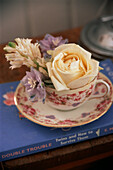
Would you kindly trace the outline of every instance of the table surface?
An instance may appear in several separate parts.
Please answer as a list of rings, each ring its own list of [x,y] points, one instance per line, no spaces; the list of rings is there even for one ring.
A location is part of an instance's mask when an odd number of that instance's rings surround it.
[[[105,136],[94,139],[93,139],[75,144],[70,145],[63,147],[54,149],[47,151],[42,152],[20,158],[2,162],[0,165],[3,169],[16,169],[16,170],[21,168],[22,169],[32,169],[37,167],[39,169],[60,169],[60,168],[64,170],[82,166],[84,167],[85,165],[104,158],[111,156],[113,156],[113,134]],[[23,66],[23,67],[18,69],[12,70],[9,69],[9,64],[6,60],[4,56],[5,52],[3,50],[3,46],[4,48],[5,44],[1,44],[0,47],[0,83],[15,81],[20,80],[25,74],[25,70],[26,72],[27,68]],[[82,28],[80,27],[81,28],[76,28],[53,34],[53,35],[57,36],[62,35],[64,39],[65,38],[69,38],[69,42],[73,42],[78,43],[79,41],[80,33]],[[32,39],[35,43],[36,39],[40,40],[42,37],[37,37]]]

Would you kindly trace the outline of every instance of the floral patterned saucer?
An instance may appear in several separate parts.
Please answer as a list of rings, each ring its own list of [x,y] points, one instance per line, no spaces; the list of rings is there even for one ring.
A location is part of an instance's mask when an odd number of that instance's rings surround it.
[[[104,97],[104,93],[106,93],[106,89],[105,85],[101,83],[96,86],[93,96],[95,96],[95,97],[90,99],[84,104],[78,108],[75,109],[70,111],[62,111],[55,109],[51,107],[45,102],[45,104],[44,104],[41,102],[32,102],[30,101],[28,96],[23,85],[20,83],[17,88],[15,94],[15,98],[14,96],[15,103],[20,112],[28,119],[31,121],[44,126],[51,127],[61,128],[66,127],[73,127],[86,124],[91,122],[97,119],[106,113],[107,111],[110,107],[112,103],[112,84],[111,82],[104,74],[100,73],[98,79],[102,79],[107,82],[110,86],[110,91],[109,95],[105,96]],[[99,95],[101,96],[96,98],[96,95],[100,96]],[[103,93],[103,98],[102,96]]]

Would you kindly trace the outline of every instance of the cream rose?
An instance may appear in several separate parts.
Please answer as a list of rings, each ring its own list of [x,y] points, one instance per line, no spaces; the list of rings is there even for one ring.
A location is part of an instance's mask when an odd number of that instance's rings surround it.
[[[82,48],[80,46],[73,43],[69,44],[65,44],[60,46],[55,49],[52,55],[52,62],[47,62],[46,65],[48,70],[49,76],[51,79],[57,91],[65,90],[74,89],[81,87],[92,81],[97,75],[99,71],[99,62],[93,59],[91,59],[91,53],[90,53]]]

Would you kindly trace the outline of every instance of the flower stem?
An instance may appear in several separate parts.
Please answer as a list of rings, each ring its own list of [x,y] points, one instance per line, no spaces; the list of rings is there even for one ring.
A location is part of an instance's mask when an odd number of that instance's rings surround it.
[[[39,64],[36,60],[33,60],[33,61],[36,65],[37,66],[37,70],[39,70],[39,67],[43,68],[46,72],[48,72],[47,68],[44,67],[40,65]]]

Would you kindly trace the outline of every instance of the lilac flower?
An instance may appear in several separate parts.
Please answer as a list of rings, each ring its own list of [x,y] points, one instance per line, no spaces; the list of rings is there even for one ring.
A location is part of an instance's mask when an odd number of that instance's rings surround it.
[[[65,39],[63,40],[62,36],[56,37],[51,36],[53,35],[47,34],[46,34],[43,40],[40,40],[39,42],[41,50],[45,59],[50,59],[51,58],[51,54],[50,56],[49,51],[51,51],[55,49],[57,47],[63,44],[64,44],[68,43],[68,39]]]
[[[31,100],[34,101],[42,100],[43,102],[45,101],[46,93],[45,87],[43,81],[42,82],[43,77],[43,74],[38,71],[32,67],[31,66],[31,70],[30,72],[26,72],[26,76],[24,76],[22,80],[21,81],[21,82],[25,87],[28,94]]]

